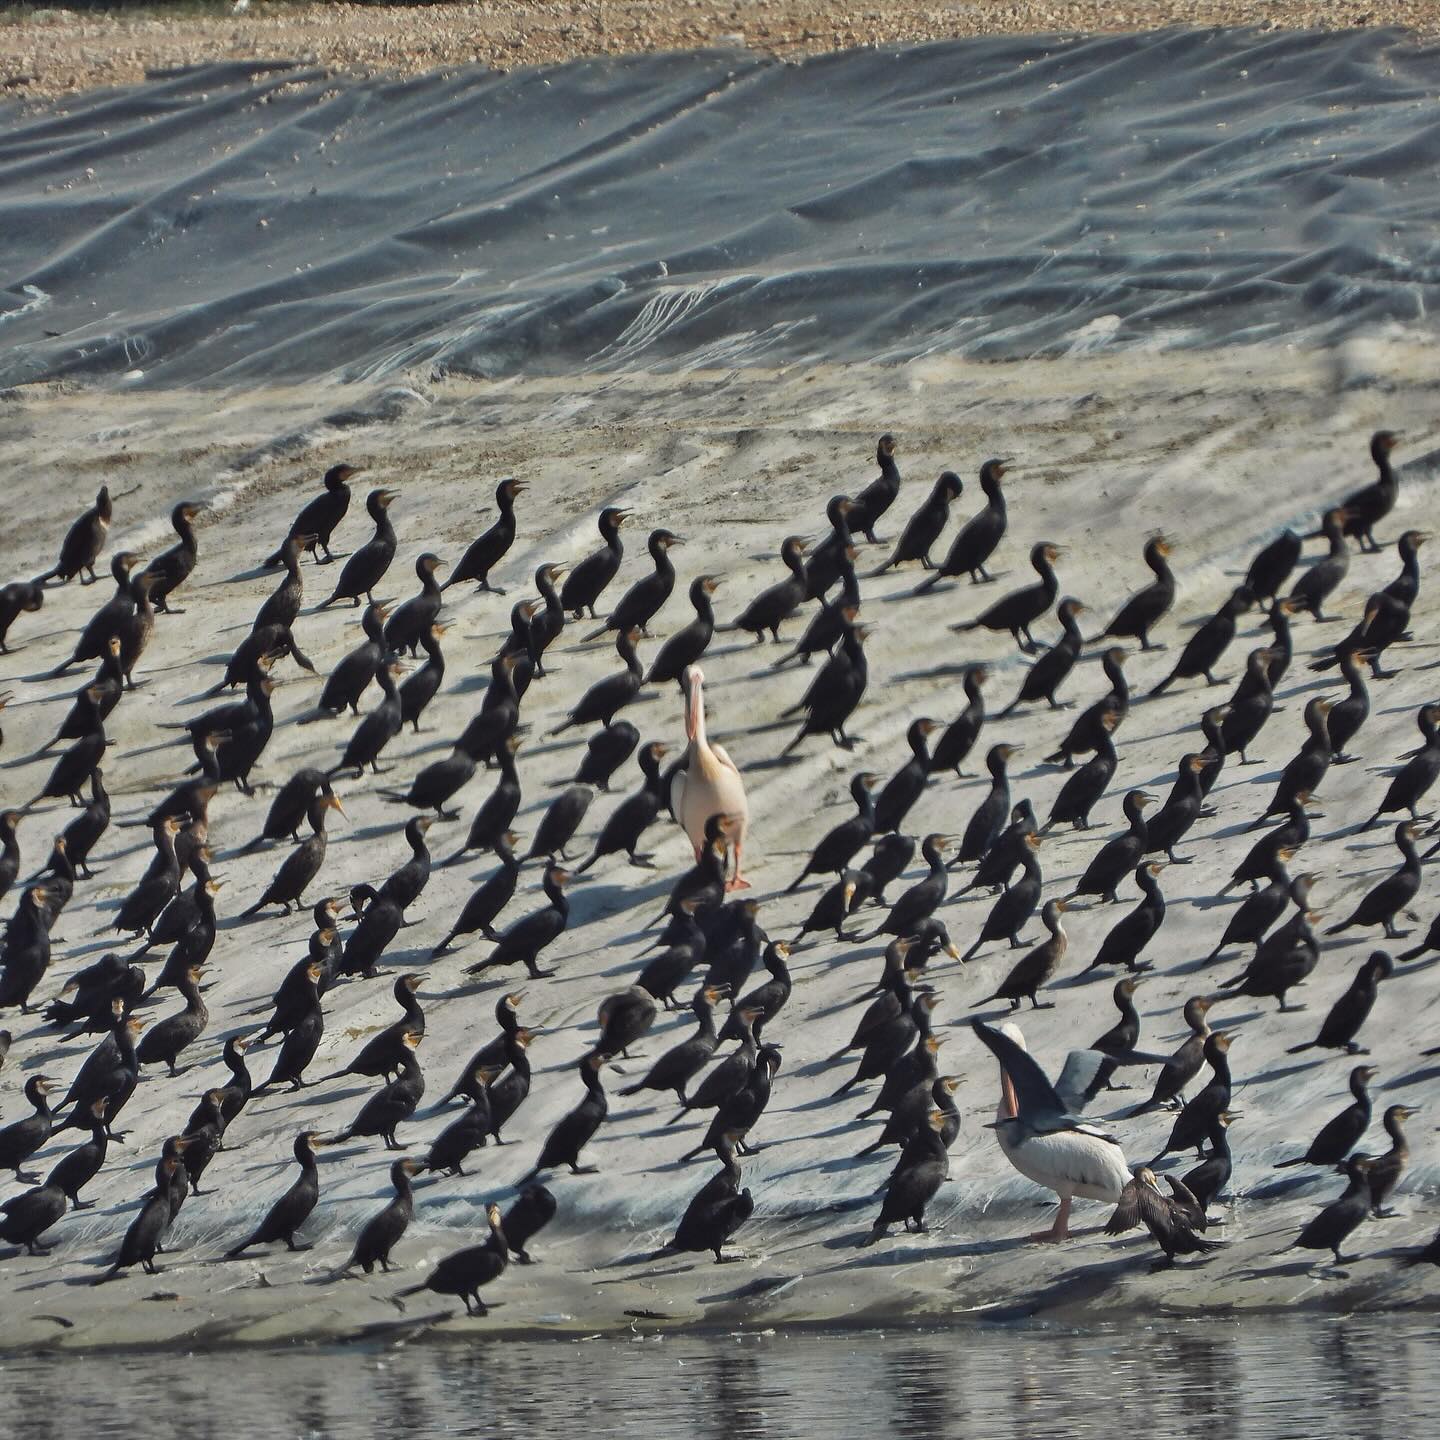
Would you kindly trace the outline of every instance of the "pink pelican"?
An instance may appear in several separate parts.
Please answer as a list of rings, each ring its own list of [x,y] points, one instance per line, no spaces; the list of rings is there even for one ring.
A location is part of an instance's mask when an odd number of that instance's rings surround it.
[[[726,890],[750,888],[743,874],[743,848],[748,822],[748,806],[743,779],[737,767],[722,747],[707,740],[703,696],[703,672],[695,665],[685,671],[687,753],[672,780],[670,798],[672,812],[691,840],[698,862],[704,850],[706,822],[717,813],[731,817],[730,833],[733,847],[735,870]]]
[[[1001,1066],[1001,1096],[994,1127],[1003,1153],[1018,1172],[1059,1196],[1059,1210],[1051,1230],[1031,1235],[1037,1241],[1052,1243],[1068,1240],[1070,1209],[1075,1196],[1116,1204],[1131,1175],[1118,1141],[1074,1114],[1027,1050],[1020,1028],[1007,1022],[993,1028],[977,1020],[972,1022],[978,1035],[994,1053]],[[1090,1052],[1076,1052],[1082,1058]]]

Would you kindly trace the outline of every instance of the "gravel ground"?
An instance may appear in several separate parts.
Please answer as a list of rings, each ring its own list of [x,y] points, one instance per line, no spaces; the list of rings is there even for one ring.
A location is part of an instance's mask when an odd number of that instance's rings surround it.
[[[1265,29],[1334,29],[1395,25],[1428,36],[1440,35],[1440,8],[1430,0],[1003,0],[955,0],[942,6],[872,0],[863,8],[838,7],[821,0],[753,0],[736,5],[700,0],[555,0],[551,3],[438,4],[415,6],[238,2],[238,6],[135,7],[122,14],[88,14],[57,8],[21,7],[0,17],[0,92],[46,98],[96,87],[140,82],[150,72],[223,60],[257,61],[302,60],[339,70],[407,75],[475,62],[500,69],[557,63],[591,55],[738,45],[784,57],[850,48],[1003,33],[1125,32],[1177,25],[1258,25]]]

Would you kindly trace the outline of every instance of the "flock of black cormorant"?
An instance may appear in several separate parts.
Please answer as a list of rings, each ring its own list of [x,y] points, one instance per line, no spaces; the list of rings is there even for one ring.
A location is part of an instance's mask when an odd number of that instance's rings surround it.
[[[488,597],[526,520],[520,480],[497,485],[497,519],[448,567],[434,550],[416,556],[417,591],[394,605],[397,491],[377,486],[364,497],[368,539],[350,516],[357,466],[336,464],[261,565],[282,574],[199,711],[151,721],[157,740],[177,746],[172,790],[138,798],[105,728],[117,706],[143,707],[147,656],[168,625],[205,631],[205,597],[194,584],[224,531],[197,502],[173,508],[175,543],[148,563],[128,549],[108,557],[112,589],[48,676],[13,680],[3,700],[94,663],[42,754],[51,768],[40,789],[0,815],[0,896],[14,896],[1,951],[0,1104],[32,1112],[0,1127],[0,1166],[22,1187],[0,1202],[0,1240],[36,1256],[70,1248],[65,1216],[98,1204],[117,1151],[159,1096],[197,1095],[190,1119],[162,1142],[153,1177],[96,1283],[140,1266],[152,1273],[177,1214],[265,1098],[357,1076],[373,1087],[340,1133],[298,1132],[293,1181],[223,1256],[298,1240],[323,1198],[321,1151],[354,1141],[384,1144],[393,1196],[366,1221],[341,1272],[389,1270],[417,1211],[416,1177],[472,1177],[479,1149],[523,1135],[539,1148],[508,1209],[486,1204],[486,1231],[407,1291],[460,1296],[470,1314],[561,1207],[543,1177],[593,1170],[584,1158],[611,1111],[606,1079],[670,1011],[683,1012],[678,1038],[617,1093],[676,1102],[670,1122],[706,1122],[684,1159],[712,1152],[721,1165],[686,1205],[663,1252],[725,1253],[758,1206],[741,1170],[786,1067],[813,1060],[844,1074],[833,1104],[861,1085],[883,1127],[859,1153],[897,1152],[865,1245],[899,1224],[922,1231],[961,1127],[959,1092],[984,1043],[1001,1066],[995,1138],[1015,1168],[1061,1200],[1048,1240],[1064,1239],[1075,1197],[1113,1203],[1107,1234],[1145,1227],[1168,1263],[1215,1249],[1213,1208],[1231,1183],[1231,1142],[1245,1108],[1230,1053],[1242,1030],[1215,1028],[1216,1011],[1240,997],[1273,999],[1301,1050],[1363,1057],[1378,987],[1423,968],[1440,926],[1402,955],[1370,951],[1317,1027],[1288,998],[1321,961],[1321,935],[1376,930],[1388,941],[1421,889],[1426,797],[1440,773],[1440,704],[1418,710],[1419,742],[1356,828],[1393,818],[1397,866],[1323,931],[1303,865],[1317,796],[1331,768],[1362,757],[1371,696],[1412,636],[1423,532],[1386,533],[1399,488],[1390,431],[1370,440],[1377,477],[1322,513],[1320,558],[1303,567],[1303,537],[1289,528],[1258,550],[1243,579],[1145,693],[1189,692],[1200,713],[1167,796],[1138,785],[1123,792],[1122,821],[1063,894],[1044,882],[1045,842],[1059,825],[1087,831],[1123,776],[1123,728],[1137,702],[1126,665],[1173,625],[1177,586],[1169,539],[1152,535],[1141,558],[1153,577],[1087,637],[1084,603],[1063,593],[1064,536],[1029,544],[1034,579],[951,625],[960,637],[995,631],[1033,658],[1010,702],[987,720],[985,663],[964,666],[956,719],[915,716],[905,733],[910,757],[889,777],[863,769],[848,782],[853,814],[814,829],[813,851],[794,877],[765,866],[777,897],[819,883],[788,944],[768,933],[743,868],[751,815],[741,766],[707,737],[701,660],[726,630],[790,646],[773,668],[814,664],[780,757],[819,743],[851,748],[871,680],[861,581],[919,565],[918,594],[950,582],[962,610],[1010,539],[1003,457],[980,467],[981,507],[938,552],[963,480],[946,469],[888,543],[902,488],[895,439],[881,436],[874,480],[829,502],[820,539],[785,538],[778,578],[719,622],[705,553],[686,592],[694,615],[645,662],[638,652],[676,586],[677,533],[652,529],[645,572],[620,591],[629,509],[601,510],[598,547],[574,565],[541,564],[494,658],[458,665],[442,617],[460,583]],[[572,1082],[575,1104],[541,1137],[516,1118],[532,1089],[531,1049],[543,1034],[514,978],[565,986],[558,944],[573,926],[571,885],[598,865],[655,868],[645,840],[669,816],[691,840],[694,864],[674,876],[632,984],[606,996]],[[1148,971],[1166,972],[1164,872],[1220,811],[1261,831],[1224,886],[1251,885],[1195,970],[1247,949],[1239,974],[1209,982],[1183,1006],[1184,1043],[1165,1055],[1143,1049],[1136,993]],[[1002,1011],[960,1033],[939,1025],[940,973],[1004,942],[1019,956],[971,1005],[1054,1006],[1070,954],[1065,915],[1079,903],[1127,907],[1078,974],[1112,976],[1117,1022],[1049,1077]],[[1346,1187],[1292,1241],[1340,1260],[1366,1218],[1384,1216],[1409,1163],[1406,1103],[1384,1109],[1385,1151],[1367,1153],[1375,1065],[1350,1071],[1351,1103],[1282,1164],[1343,1172]],[[478,883],[430,954],[460,988],[410,970],[392,979],[398,1014],[328,1076],[314,1074],[334,987],[380,981],[437,865],[481,864]],[[315,670],[300,641],[343,601],[359,611],[363,640],[337,662],[299,722],[352,725],[335,764],[282,775],[268,762],[281,669]],[[792,1004],[795,946],[885,943],[846,1047],[822,1062]],[[1309,665],[1339,671],[1346,694],[1307,700],[1304,744],[1262,794],[1240,778],[1297,654],[1294,627],[1353,620]],[[416,811],[403,825],[411,857],[386,877],[328,894],[327,848],[350,786]],[[109,922],[137,945],[79,963],[56,927],[130,825],[149,831],[154,855]],[[0,587],[0,652],[25,635],[55,585],[98,583],[115,506],[103,487],[43,575]],[[1079,691],[1092,653],[1109,689],[1079,712],[1042,763],[1067,772],[1047,815],[1017,794],[1005,717]],[[1123,1069],[1152,1067],[1153,1094],[1129,1113],[1175,1112],[1160,1154],[1132,1170],[1112,1133],[1084,1113]],[[586,737],[573,780],[546,806],[524,851],[518,831],[525,745],[577,729]],[[439,759],[417,765],[405,746],[436,696],[479,671],[488,677],[478,709]],[[424,1110],[426,1027],[485,1036],[441,1099]],[[255,1022],[216,1028],[205,998],[207,966],[251,966]],[[216,915],[279,913],[306,953],[278,971]],[[222,906],[224,855],[273,848],[274,876],[248,907]],[[1347,618],[1337,610],[1353,558],[1396,544],[1401,570]],[[650,687],[684,715],[685,748],[648,740],[624,713]],[[597,641],[614,646],[617,669],[587,688],[567,687],[557,655]],[[950,787],[951,833],[907,834],[914,806],[937,781]],[[1208,688],[1257,612],[1262,630],[1225,702],[1211,705]],[[460,792],[481,773],[487,791],[440,861],[430,845],[468,807]],[[613,782],[629,791],[596,822],[589,811]],[[398,1132],[447,1112],[424,1147]],[[985,766],[979,790],[953,783],[968,761]],[[1157,1182],[1156,1168],[1189,1154],[1195,1167]],[[486,952],[454,966],[446,957],[480,937]],[[303,608],[311,575],[327,577],[319,607]],[[862,545],[888,558],[862,576]],[[260,1049],[272,1052],[264,1079],[249,1069]],[[1414,1260],[1440,1261],[1440,1236]]]

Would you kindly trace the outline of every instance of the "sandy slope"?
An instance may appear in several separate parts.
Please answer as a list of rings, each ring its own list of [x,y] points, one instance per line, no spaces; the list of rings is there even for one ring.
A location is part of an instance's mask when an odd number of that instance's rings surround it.
[[[344,456],[403,492],[394,512],[403,542],[386,594],[409,594],[411,561],[428,547],[452,559],[482,524],[496,478],[512,472],[532,482],[503,581],[519,592],[536,563],[577,558],[593,545],[593,512],[612,499],[689,537],[681,574],[723,573],[722,616],[774,576],[780,537],[816,531],[825,498],[866,481],[875,434],[895,432],[907,481],[887,537],[946,465],[966,475],[963,515],[977,504],[970,478],[988,453],[1016,455],[1002,588],[1018,581],[1034,538],[1063,542],[1062,588],[1106,613],[1141,579],[1141,540],[1160,525],[1176,540],[1182,599],[1161,635],[1172,644],[1219,603],[1259,540],[1369,476],[1364,441],[1380,423],[1407,430],[1405,492],[1384,536],[1429,518],[1438,442],[1424,348],[1397,341],[1323,358],[1274,349],[979,366],[932,360],[904,366],[469,385],[389,396],[391,423],[340,430],[311,422],[376,397],[295,392],[195,397],[13,392],[0,409],[0,460],[14,485],[1,552],[6,576],[43,569],[68,519],[102,478],[123,491],[112,543],[159,548],[164,508],[183,493],[216,500],[183,618],[163,621],[144,667],[147,685],[115,712],[117,813],[144,813],[185,752],[158,744],[154,718],[191,712],[273,581],[252,571],[325,465]],[[879,946],[820,944],[797,955],[797,993],[780,1023],[786,1063],[747,1176],[759,1202],[741,1265],[646,1260],[711,1167],[672,1162],[699,1137],[693,1126],[658,1128],[667,1111],[621,1099],[592,1153],[601,1174],[553,1180],[563,1217],[536,1247],[546,1263],[507,1276],[491,1328],[597,1330],[640,1308],[683,1321],[770,1323],[1033,1308],[1079,1315],[1114,1307],[1425,1305],[1435,1284],[1385,1257],[1434,1230],[1432,1121],[1415,1122],[1416,1162],[1394,1220],[1359,1233],[1363,1261],[1339,1278],[1274,1255],[1339,1179],[1306,1176],[1266,1200],[1273,1165],[1343,1103],[1345,1059],[1282,1056],[1312,1029],[1373,942],[1350,934],[1330,942],[1297,1016],[1244,1002],[1222,1005],[1243,1087],[1232,1245],[1196,1271],[1149,1277],[1149,1248],[1099,1238],[1100,1206],[1080,1206],[1081,1237],[1059,1252],[1023,1245],[1039,1195],[1000,1158],[991,1133],[995,1067],[962,1023],[1011,962],[1001,950],[935,968],[964,1120],[935,1234],[857,1252],[885,1166],[848,1159],[874,1131],[855,1122],[863,1098],[826,1099],[850,1068],[823,1060],[846,1038],[879,962]],[[533,1097],[511,1128],[515,1144],[477,1156],[476,1177],[427,1184],[400,1278],[320,1286],[387,1185],[379,1143],[329,1152],[311,1253],[211,1264],[285,1185],[290,1137],[304,1123],[339,1129],[365,1092],[348,1084],[255,1102],[210,1172],[215,1192],[186,1204],[163,1275],[88,1289],[147,1185],[158,1145],[220,1071],[217,1052],[303,948],[309,917],[226,923],[212,961],[213,1026],[178,1080],[147,1076],[127,1116],[133,1133],[97,1187],[101,1206],[56,1227],[53,1258],[4,1260],[3,1343],[60,1338],[70,1344],[320,1335],[397,1322],[388,1295],[483,1224],[483,1205],[527,1170],[548,1127],[578,1096],[572,1065],[593,1038],[596,1003],[635,972],[640,928],[688,857],[680,834],[658,830],[659,874],[605,862],[576,894],[575,925],[552,953],[560,975],[529,986],[524,1014],[545,1027]],[[873,675],[853,756],[810,740],[791,764],[774,763],[805,674],[769,674],[773,653],[719,639],[708,661],[713,727],[750,776],[755,890],[772,934],[789,935],[817,892],[773,899],[842,808],[849,774],[899,764],[907,719],[959,711],[958,666],[991,660],[995,709],[1012,695],[1021,667],[1007,641],[953,637],[945,627],[999,592],[958,587],[917,600],[906,573],[866,584]],[[1250,771],[1228,771],[1190,849],[1197,863],[1165,874],[1172,909],[1143,998],[1144,1045],[1166,1049],[1177,1040],[1179,1005],[1238,968],[1195,969],[1229,912],[1209,899],[1251,839],[1242,833],[1300,740],[1303,699],[1325,691],[1299,660]],[[1376,686],[1360,764],[1334,771],[1305,864],[1323,875],[1316,898],[1335,916],[1393,863],[1387,838],[1349,832],[1378,796],[1385,768],[1413,743],[1415,707],[1432,696],[1434,588],[1425,587],[1399,678]],[[491,1024],[498,983],[468,987],[462,972],[484,943],[426,960],[485,863],[438,871],[388,967],[426,969],[430,1030],[422,1054],[434,1098]],[[1057,835],[1043,852],[1050,893],[1061,894],[1116,823],[1124,787],[1167,786],[1203,704],[1218,699],[1188,686],[1136,710],[1121,734],[1122,770],[1089,835]],[[13,631],[25,648],[5,663],[7,761],[48,737],[73,682],[38,682],[103,593],[70,586]],[[1387,984],[1366,1034],[1382,1071],[1376,1105],[1433,1095],[1434,971],[1417,964]],[[460,596],[450,608],[450,679],[423,736],[395,744],[396,779],[413,774],[472,714],[511,601]],[[526,701],[524,833],[579,756],[580,738],[546,739],[566,697],[615,666],[608,646],[577,647],[568,631],[556,675]],[[111,912],[147,859],[134,831],[113,830],[101,848],[104,874],[78,888],[45,993],[106,948]],[[322,884],[333,890],[386,874],[403,855],[403,812],[350,782]],[[1050,1067],[1112,1023],[1109,980],[1056,988],[1057,1007],[1024,1019],[1030,1044]],[[228,793],[212,811],[228,916],[252,903],[280,855],[235,858],[269,803]],[[348,723],[296,728],[318,685],[287,666],[265,780],[332,756]],[[324,1075],[392,1012],[388,979],[342,985],[327,1003],[327,1039],[311,1074]],[[87,1048],[8,1018],[17,1038],[0,1087],[7,1122],[27,1070],[73,1075]],[[1060,773],[1035,763],[1070,719],[1031,711],[985,733],[1028,746],[1016,787],[1046,813]],[[914,812],[914,831],[961,829],[982,787],[939,777]],[[356,640],[355,614],[334,610],[302,618],[300,637],[324,671]],[[1396,569],[1392,552],[1356,560],[1339,607],[1347,615]],[[679,739],[680,709],[672,690],[634,707],[643,734]],[[1066,981],[1086,963],[1115,913],[1075,914]],[[1152,1155],[1170,1123],[1159,1116],[1116,1126],[1133,1161]],[[52,803],[21,830],[28,866],[66,815]],[[3,770],[6,803],[33,794],[44,772],[36,765]],[[963,949],[985,911],[970,901],[943,911]],[[642,1047],[652,1057],[689,1027],[667,1019]],[[428,1114],[402,1132],[418,1151],[443,1123]],[[1103,688],[1091,661],[1070,685],[1085,700]],[[1154,683],[1171,657],[1135,661],[1137,685]],[[453,824],[431,832],[442,857],[464,832]],[[533,906],[539,876],[530,872],[513,916]],[[479,779],[461,795],[467,820],[488,786]],[[686,618],[679,594],[661,618],[666,633]],[[585,829],[592,837],[614,800],[599,798]],[[334,572],[305,571],[312,601]],[[646,565],[632,539],[623,582]],[[450,1309],[411,1301],[410,1322]],[[340,536],[347,550],[365,533],[358,518]],[[1337,635],[1301,627],[1302,645]]]

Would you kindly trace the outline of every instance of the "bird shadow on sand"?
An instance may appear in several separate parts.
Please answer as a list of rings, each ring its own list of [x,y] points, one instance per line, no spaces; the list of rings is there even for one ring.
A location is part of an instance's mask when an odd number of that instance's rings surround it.
[[[587,880],[572,890],[572,904],[579,920],[617,914],[633,906],[656,907],[664,903],[672,888],[672,882],[662,875],[646,884],[635,887],[601,879]],[[656,938],[652,932],[640,931],[625,938],[622,944],[636,944]]]
[[[1290,1262],[1282,1262],[1263,1267],[1256,1265],[1234,1272],[1233,1278],[1240,1280],[1262,1279],[1267,1280],[1308,1276],[1318,1281],[1349,1280],[1352,1273],[1318,1257]]]
[[[950,663],[944,663],[933,667],[913,669],[896,673],[892,678],[895,683],[914,680],[929,681],[962,678],[970,667],[966,665]]]
[[[1440,1076],[1440,1064],[1432,1064],[1406,1073],[1384,1083],[1379,1088],[1385,1091],[1394,1091],[1434,1080]]]
[[[696,1296],[697,1303],[704,1305],[726,1304],[761,1299],[770,1300],[797,1287],[804,1279],[803,1273],[786,1276],[765,1276],[742,1283],[731,1290]],[[745,1256],[734,1256],[734,1260],[749,1258]],[[696,1269],[703,1268],[697,1264]]]
[[[96,1282],[94,1276],[77,1275],[58,1277],[46,1275],[28,1283],[16,1285],[14,1289],[16,1294],[43,1289],[58,1283],[70,1287],[92,1287]],[[96,1259],[79,1262],[86,1265],[93,1271],[99,1272],[110,1269],[110,1261],[106,1259]],[[121,1276],[116,1277],[117,1284],[123,1276],[123,1271]],[[158,1280],[158,1276],[149,1278]]]
[[[1292,1172],[1282,1177],[1263,1182],[1248,1189],[1243,1196],[1246,1202],[1281,1199],[1303,1190],[1310,1190],[1322,1185],[1326,1191],[1333,1190],[1334,1165],[1323,1164]]]
[[[871,1268],[891,1268],[919,1263],[933,1263],[937,1257],[937,1245],[942,1242],[945,1234],[944,1228],[938,1223],[919,1236],[909,1232],[902,1234],[892,1229],[890,1236],[880,1238],[873,1247],[865,1247],[864,1243],[871,1233],[868,1227],[818,1241],[820,1249],[847,1254],[843,1264],[817,1270],[816,1275],[834,1274],[842,1270],[850,1272]]]
[[[1224,895],[1217,894],[1208,896],[1191,897],[1190,903],[1197,911],[1204,912],[1209,910],[1237,905],[1245,899],[1245,893],[1241,891],[1233,891]]]
[[[464,676],[458,679],[455,684],[449,687],[449,694],[469,694],[482,693],[488,691],[492,682],[488,670],[482,670],[476,673]],[[547,676],[553,672],[547,670]]]
[[[626,1274],[594,1281],[594,1285],[628,1285],[636,1282],[657,1281],[693,1273],[702,1268],[702,1262],[685,1260],[662,1269],[656,1269],[638,1273],[633,1273],[633,1267],[641,1265],[651,1265],[680,1258],[673,1252],[663,1251],[658,1249],[641,1254],[623,1254],[592,1268],[592,1273],[613,1269],[631,1271]]]
[[[1087,968],[1068,976],[1053,980],[1046,986],[1047,990],[1066,990],[1080,988],[1106,980],[1113,981],[1123,977],[1121,972],[1111,965],[1093,969]],[[1011,1013],[1007,1010],[1000,1018],[1005,1018]],[[984,1020],[986,1016],[981,1014],[974,1017]]]
[[[1230,1029],[1235,1026],[1253,1022],[1264,1018],[1265,1012],[1258,1009],[1225,1016],[1221,1022],[1212,1021],[1216,1028]],[[1230,992],[1217,992],[1218,997],[1217,1004],[1230,999],[1240,1000],[1247,998]],[[1267,1071],[1267,1079],[1272,1077]]]
[[[803,1113],[832,1106],[836,1100],[843,1100],[847,1097],[831,1092],[824,1095],[815,1097],[791,1107],[791,1113]],[[862,1098],[858,1096],[854,1098]]]
[[[1163,973],[1169,977],[1178,977],[1190,975],[1206,970],[1232,970],[1246,963],[1238,955],[1231,953],[1228,957],[1223,951],[1220,955],[1212,956],[1208,955],[1168,967]],[[1233,952],[1239,950],[1240,946],[1232,944],[1226,947],[1226,951]]]

